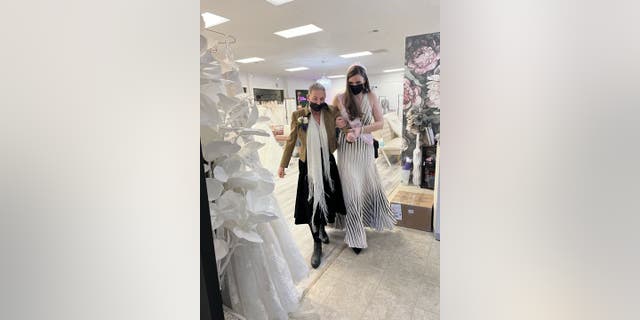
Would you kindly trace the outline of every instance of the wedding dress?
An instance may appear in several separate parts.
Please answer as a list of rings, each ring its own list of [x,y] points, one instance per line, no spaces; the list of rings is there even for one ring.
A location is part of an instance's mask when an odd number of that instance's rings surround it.
[[[269,137],[257,136],[255,140],[265,144],[263,147],[258,150],[260,161],[264,167],[276,175],[283,150],[282,146],[276,140],[271,129],[270,124],[273,123],[274,115],[270,108],[261,106],[258,107],[260,116],[259,120],[253,128],[261,129],[269,133]]]
[[[366,143],[361,137],[353,142],[347,142],[344,131],[340,131],[338,139],[338,167],[342,183],[343,193],[347,212],[345,216],[338,214],[334,228],[345,230],[345,243],[352,248],[367,248],[365,227],[369,227],[379,231],[392,228],[396,222],[375,164],[373,144]],[[368,96],[364,94],[361,104],[362,116],[360,120],[363,126],[371,125],[374,121],[372,109]]]
[[[298,310],[301,296],[295,285],[308,275],[309,270],[296,245],[273,193],[274,177],[264,167],[274,167],[270,156],[265,156],[263,165],[260,155],[266,152],[280,155],[283,151],[276,151],[273,135],[252,137],[261,127],[269,134],[268,125],[261,123],[251,129],[251,122],[257,120],[257,109],[243,98],[237,67],[231,56],[228,46],[219,46],[216,53],[209,52],[206,38],[201,36],[201,102],[201,136],[203,141],[206,160],[212,164],[208,171],[213,173],[208,183],[212,212],[212,224],[215,230],[216,257],[227,261],[222,268],[223,276],[221,283],[224,303],[237,313],[249,320],[289,319],[289,314]],[[240,136],[237,140],[228,141],[229,134]],[[267,151],[256,151],[262,142]],[[232,240],[225,239],[222,235],[230,235]],[[244,192],[235,192],[240,188]]]

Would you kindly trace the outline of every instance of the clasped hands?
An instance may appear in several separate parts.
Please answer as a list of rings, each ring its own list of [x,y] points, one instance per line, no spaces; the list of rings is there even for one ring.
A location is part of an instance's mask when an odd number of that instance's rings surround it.
[[[349,142],[353,142],[359,137],[361,130],[360,126],[357,128],[352,128],[348,129],[346,136],[346,140]],[[336,119],[336,127],[341,129],[344,130],[347,126],[347,122],[342,116],[338,116]]]

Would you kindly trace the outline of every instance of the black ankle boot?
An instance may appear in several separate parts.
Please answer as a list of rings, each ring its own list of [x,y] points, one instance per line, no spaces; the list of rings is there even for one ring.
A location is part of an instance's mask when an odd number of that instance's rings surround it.
[[[323,226],[321,227],[320,228],[320,237],[322,241],[322,243],[327,244],[331,243],[330,242],[329,238],[325,230],[325,227]]]
[[[311,259],[311,265],[314,269],[318,267],[319,266],[321,262],[322,250],[322,243],[320,242],[314,242],[314,250]]]
[[[357,254],[359,254],[360,253],[362,249],[360,248],[353,247],[352,250]]]

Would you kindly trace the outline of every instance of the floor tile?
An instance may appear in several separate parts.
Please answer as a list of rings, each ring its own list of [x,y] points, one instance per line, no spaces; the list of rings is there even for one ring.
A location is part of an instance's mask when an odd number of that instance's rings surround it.
[[[323,261],[318,269],[311,269],[309,279],[299,285],[304,286],[305,294],[301,303],[301,311],[291,319],[365,320],[374,319],[426,319],[430,320],[439,318],[439,294],[440,242],[435,240],[432,233],[401,227],[397,227],[390,231],[378,232],[366,229],[368,248],[357,255],[344,244],[345,231],[326,228],[332,243],[323,245]],[[313,250],[313,243],[307,226],[293,224],[293,211],[296,199],[290,195],[295,194],[297,179],[297,165],[288,169],[286,179],[276,179],[276,197],[280,204],[284,217],[288,222],[293,236],[306,262],[310,260]],[[399,180],[399,166],[388,167],[385,161],[376,163],[388,195]]]
[[[413,311],[411,319],[414,320],[439,320],[440,318],[439,314],[433,313],[425,310],[421,308],[416,307]]]
[[[440,314],[440,287],[432,284],[424,284],[420,290],[418,299],[416,303],[416,307],[436,314]]]

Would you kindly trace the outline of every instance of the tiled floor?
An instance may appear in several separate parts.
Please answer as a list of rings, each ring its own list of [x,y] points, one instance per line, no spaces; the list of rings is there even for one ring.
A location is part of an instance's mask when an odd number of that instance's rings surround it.
[[[434,240],[431,234],[398,227],[396,231],[382,233],[368,232],[369,248],[357,255],[347,248],[340,253],[308,291],[303,300],[303,310],[312,310],[318,314],[320,319],[439,319],[439,242]],[[331,233],[332,240],[340,240],[343,235],[342,231]]]
[[[330,245],[323,245],[323,261],[319,269],[313,269],[308,279],[298,286],[304,293],[300,314],[293,315],[292,319],[422,319],[439,319],[439,242],[433,239],[433,234],[406,228],[396,227],[393,231],[379,232],[367,230],[369,247],[357,255],[343,243],[344,231],[327,229],[331,240]],[[293,225],[293,210],[297,180],[297,162],[293,162],[284,179],[279,179],[276,188],[276,195],[286,219],[290,222],[291,230],[304,257],[309,261],[313,248],[313,243],[307,227]],[[378,169],[383,180],[388,195],[399,182],[399,165],[389,167],[383,160],[377,159]]]

